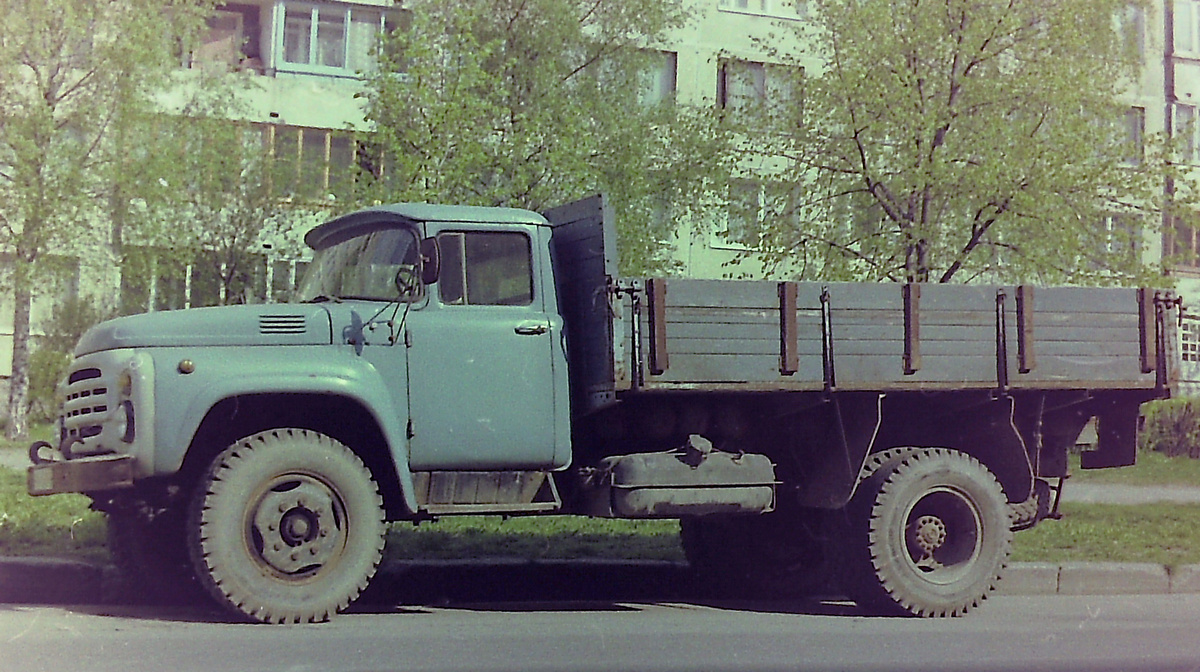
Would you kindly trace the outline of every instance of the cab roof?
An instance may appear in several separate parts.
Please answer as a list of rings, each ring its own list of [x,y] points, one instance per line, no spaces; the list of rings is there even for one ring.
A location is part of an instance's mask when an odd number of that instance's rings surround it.
[[[305,236],[305,243],[314,249],[320,249],[381,227],[428,222],[521,224],[544,225],[549,224],[543,216],[532,211],[514,208],[450,205],[423,203],[397,203],[363,209],[328,221],[310,230]]]

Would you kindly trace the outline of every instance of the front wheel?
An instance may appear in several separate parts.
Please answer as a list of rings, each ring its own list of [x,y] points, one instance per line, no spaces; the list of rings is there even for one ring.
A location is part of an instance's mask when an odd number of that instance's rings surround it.
[[[995,588],[1009,553],[1012,535],[1009,512],[1000,484],[989,470],[971,456],[950,449],[930,448],[904,452],[886,463],[860,485],[859,491],[846,510],[847,528],[844,540],[844,586],[854,599],[869,609],[925,616],[957,616],[978,605]]]
[[[189,528],[189,550],[200,581],[214,598],[234,611],[263,623],[323,622],[356,599],[375,572],[382,555],[385,524],[381,497],[368,469],[346,446],[324,435],[303,429],[276,429],[255,434],[232,445],[215,459],[193,500]]]

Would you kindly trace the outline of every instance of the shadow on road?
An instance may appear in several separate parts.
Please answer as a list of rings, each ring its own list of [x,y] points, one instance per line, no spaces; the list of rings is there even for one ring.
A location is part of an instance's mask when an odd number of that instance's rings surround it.
[[[385,565],[348,613],[367,614],[426,614],[429,607],[484,611],[528,612],[565,611],[637,611],[637,603],[673,604],[682,608],[702,608],[794,614],[845,616],[863,615],[851,602],[825,597],[768,598],[752,599],[722,595],[695,577],[683,563],[625,563],[578,561],[514,561],[482,562],[465,560],[433,563],[402,562]],[[98,616],[190,623],[241,624],[247,621],[191,594],[190,598],[163,601],[127,594],[120,600],[103,604],[74,606],[71,610]]]
[[[624,604],[641,602],[672,603],[708,608],[818,615],[860,615],[858,608],[851,602],[825,596],[806,596],[784,599],[775,598],[749,599],[723,595],[696,578],[686,565],[671,563],[624,564],[620,563],[595,563],[586,561],[486,563],[462,562],[434,564],[389,565],[375,580],[352,609],[354,613],[391,613],[404,606],[419,605],[481,610],[520,611],[625,611],[637,609]]]

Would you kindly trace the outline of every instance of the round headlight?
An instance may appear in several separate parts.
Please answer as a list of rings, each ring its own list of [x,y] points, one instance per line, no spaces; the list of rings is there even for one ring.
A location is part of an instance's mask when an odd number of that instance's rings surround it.
[[[121,405],[121,409],[118,415],[116,428],[121,440],[126,443],[132,443],[136,435],[136,429],[133,405],[131,401],[126,400]]]

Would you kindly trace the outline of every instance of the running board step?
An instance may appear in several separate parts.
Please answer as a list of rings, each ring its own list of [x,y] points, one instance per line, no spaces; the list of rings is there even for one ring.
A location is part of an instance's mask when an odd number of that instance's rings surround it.
[[[562,504],[551,473],[542,471],[426,471],[413,473],[417,499],[420,510],[431,515],[508,514],[549,512],[559,510]]]

